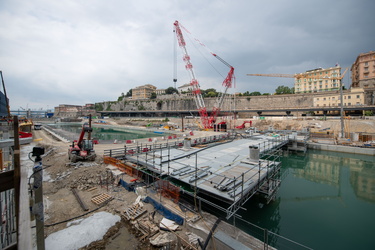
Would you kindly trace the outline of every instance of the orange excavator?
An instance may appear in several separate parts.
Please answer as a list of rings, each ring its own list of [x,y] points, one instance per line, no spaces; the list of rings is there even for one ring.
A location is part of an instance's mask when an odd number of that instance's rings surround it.
[[[245,124],[249,123],[251,128],[252,124],[252,121],[244,121],[243,124],[242,124],[238,126],[235,127],[238,129],[244,129],[245,128]]]
[[[93,148],[93,142],[90,138],[90,133],[92,132],[92,128],[90,127],[88,123],[84,123],[78,140],[74,140],[68,151],[68,156],[71,162],[76,163],[74,162],[86,160],[90,161],[94,161],[96,157],[96,154]],[[84,139],[84,136],[87,131],[89,134],[89,139]]]

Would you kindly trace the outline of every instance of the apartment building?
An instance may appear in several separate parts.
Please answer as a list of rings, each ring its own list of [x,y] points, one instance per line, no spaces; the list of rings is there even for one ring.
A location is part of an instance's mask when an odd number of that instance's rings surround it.
[[[185,84],[178,87],[178,92],[180,93],[184,93],[182,92],[188,93],[192,91],[192,87],[191,84],[187,83],[189,84]]]
[[[146,99],[150,98],[152,93],[156,92],[156,89],[158,89],[154,86],[149,84],[145,84],[147,85],[140,86],[132,89],[132,98],[133,100],[142,99]]]
[[[309,70],[303,73],[295,74],[295,82],[294,86],[295,90],[295,93],[310,93],[326,91],[339,90],[340,86],[341,71],[341,67],[337,64],[335,67],[327,68],[326,69],[320,68]]]
[[[353,64],[351,68],[352,76],[352,87],[355,88],[359,87],[362,88],[374,88],[375,86],[375,51],[369,51],[371,52],[363,53],[359,54],[359,55],[356,60]]]
[[[166,93],[166,89],[156,89],[155,91],[156,95],[159,95],[157,96],[161,95],[165,95]]]
[[[343,91],[343,105],[346,106],[360,106],[365,105],[365,93],[363,88],[351,88],[353,89]],[[340,91],[336,91],[331,93],[327,93],[324,95],[317,96],[313,98],[313,103],[314,107],[334,107],[341,106],[340,93]]]

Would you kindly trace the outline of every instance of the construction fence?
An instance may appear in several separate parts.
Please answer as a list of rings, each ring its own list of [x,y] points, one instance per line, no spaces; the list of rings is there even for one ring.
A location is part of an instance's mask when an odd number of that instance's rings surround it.
[[[109,164],[110,164],[117,167],[120,171],[124,172],[128,175],[138,179],[143,179],[144,175],[148,173],[145,173],[141,170],[136,169],[137,165],[132,163],[125,163],[121,160],[107,156],[104,156],[104,163]],[[180,194],[180,188],[170,183],[169,181],[160,179],[159,178],[154,182],[154,186],[158,191],[161,195],[175,202],[176,203],[178,203]]]

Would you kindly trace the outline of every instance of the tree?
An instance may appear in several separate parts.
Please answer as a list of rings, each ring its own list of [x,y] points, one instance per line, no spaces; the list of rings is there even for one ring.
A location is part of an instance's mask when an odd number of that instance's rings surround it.
[[[205,90],[201,90],[202,96],[205,97],[217,97],[219,93],[215,90],[217,89],[212,88]]]
[[[250,93],[251,92],[247,91],[243,93],[243,96],[258,96],[262,95],[259,91],[255,91]]]
[[[123,100],[125,96],[123,92],[122,91],[121,96],[119,96],[117,101],[119,102]]]
[[[251,92],[250,95],[251,96],[259,96],[262,94],[260,92],[256,91],[255,92]]]
[[[131,89],[127,92],[126,97],[131,97],[132,95],[132,89]]]
[[[270,95],[270,93],[264,93],[261,95]]]
[[[211,92],[206,93],[206,97],[217,97],[218,93],[213,91],[209,91]]]
[[[156,93],[154,92],[152,92],[150,98],[151,99],[156,99],[157,97]]]
[[[171,95],[169,94],[177,93],[178,95],[178,90],[177,89],[173,87],[170,87],[166,89],[165,93]]]
[[[293,94],[294,92],[294,87],[292,88],[286,87],[288,86],[280,85],[282,86],[278,86],[275,91],[276,96],[277,95],[286,94]]]

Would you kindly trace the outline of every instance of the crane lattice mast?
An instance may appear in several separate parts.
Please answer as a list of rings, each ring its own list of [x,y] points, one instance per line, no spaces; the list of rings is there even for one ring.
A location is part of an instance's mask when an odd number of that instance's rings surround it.
[[[198,81],[196,78],[190,58],[186,48],[186,43],[185,41],[178,21],[175,21],[174,26],[179,45],[181,48],[183,52],[183,59],[185,63],[185,67],[188,71],[190,73],[190,77],[191,79],[190,84],[192,88],[192,93],[194,94],[195,100],[201,119],[204,128],[207,128],[209,126],[207,117],[208,117],[207,111],[201,92],[200,86]]]
[[[191,81],[190,84],[192,87],[192,91],[199,112],[202,124],[205,129],[212,128],[220,111],[224,98],[227,93],[228,88],[232,87],[232,83],[234,78],[234,68],[217,55],[211,52],[212,55],[230,68],[230,70],[227,76],[224,80],[222,84],[225,88],[224,92],[219,94],[218,98],[209,118],[207,111],[201,92],[200,86],[198,81],[196,78],[190,58],[186,48],[186,43],[181,30],[179,22],[175,20],[174,26],[179,45],[183,52],[183,59],[185,63],[186,68],[190,74]]]

